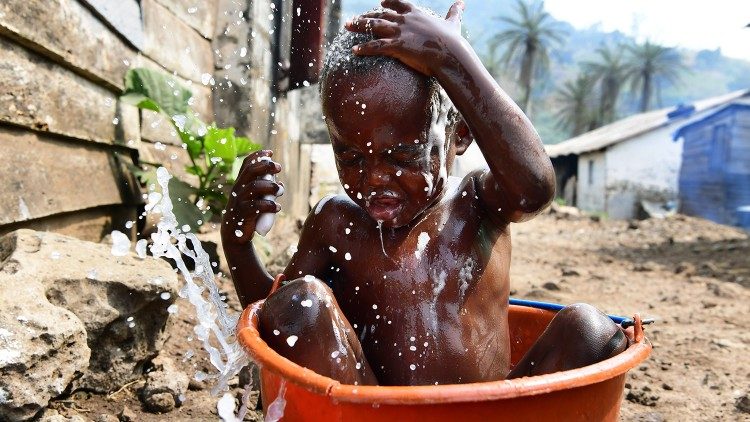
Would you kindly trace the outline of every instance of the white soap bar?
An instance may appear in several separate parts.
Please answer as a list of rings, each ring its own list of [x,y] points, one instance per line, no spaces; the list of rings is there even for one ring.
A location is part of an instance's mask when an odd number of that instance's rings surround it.
[[[256,225],[255,232],[264,237],[268,234],[274,223],[275,219],[275,213],[263,213],[257,218]],[[272,174],[265,174],[261,179],[275,182],[275,176]],[[277,197],[277,195],[270,194],[263,197],[264,200],[275,200]],[[271,161],[271,157],[264,157],[259,158],[259,161]],[[279,193],[283,193],[280,189]]]

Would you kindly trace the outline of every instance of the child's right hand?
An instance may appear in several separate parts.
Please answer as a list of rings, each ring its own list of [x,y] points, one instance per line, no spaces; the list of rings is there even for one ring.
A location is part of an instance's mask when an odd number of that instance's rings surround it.
[[[271,160],[273,152],[269,150],[262,150],[254,153],[245,158],[234,186],[229,197],[222,223],[221,231],[224,242],[232,242],[245,245],[252,238],[260,216],[266,213],[277,213],[282,208],[276,201],[263,198],[269,195],[277,195],[283,191],[283,183],[263,179],[268,174],[275,175],[281,171],[281,165]]]

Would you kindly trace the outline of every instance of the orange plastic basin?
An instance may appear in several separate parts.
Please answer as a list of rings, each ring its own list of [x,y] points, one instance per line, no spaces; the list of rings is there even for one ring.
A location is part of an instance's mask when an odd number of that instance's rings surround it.
[[[346,385],[302,367],[279,355],[262,340],[257,329],[257,312],[264,301],[259,301],[247,307],[238,322],[238,339],[260,367],[262,401],[266,410],[277,396],[283,379],[286,386],[283,421],[385,421],[389,422],[413,420],[426,421],[440,420],[461,421],[617,421],[623,393],[626,372],[648,357],[652,347],[643,334],[640,318],[636,315],[633,333],[634,343],[622,353],[599,363],[576,369],[538,376],[489,382],[433,386],[364,386]],[[554,316],[555,312],[526,307],[509,305],[509,324],[512,347],[511,360],[514,365],[536,340]]]

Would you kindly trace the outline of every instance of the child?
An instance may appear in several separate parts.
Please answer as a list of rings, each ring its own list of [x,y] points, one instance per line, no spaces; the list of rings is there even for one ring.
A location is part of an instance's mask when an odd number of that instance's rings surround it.
[[[345,194],[322,200],[309,215],[302,230],[298,249],[283,274],[290,281],[268,297],[260,314],[260,335],[280,354],[319,373],[349,384],[414,385],[477,382],[560,371],[593,363],[625,350],[627,339],[618,326],[590,305],[573,305],[559,312],[541,338],[510,373],[510,344],[507,318],[511,243],[509,223],[530,219],[548,205],[554,194],[554,172],[539,137],[525,115],[491,77],[460,32],[461,1],[452,5],[445,20],[401,0],[384,0],[382,9],[367,13],[348,23],[331,48],[320,80],[323,109]],[[273,279],[263,268],[249,243],[259,214],[279,211],[279,204],[262,198],[277,193],[281,185],[261,178],[264,174],[281,172],[280,164],[259,158],[272,156],[269,150],[247,157],[236,184],[222,226],[223,243],[242,305],[267,297]],[[448,177],[455,156],[463,153],[474,138],[489,163],[489,171],[477,171],[454,183]]]

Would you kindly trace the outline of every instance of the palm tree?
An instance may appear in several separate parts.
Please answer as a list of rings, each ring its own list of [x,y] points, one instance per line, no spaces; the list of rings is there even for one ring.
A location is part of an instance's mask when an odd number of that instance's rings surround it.
[[[592,89],[596,81],[586,74],[579,74],[575,80],[570,80],[566,81],[562,89],[558,90],[558,96],[559,108],[557,113],[558,119],[558,125],[567,130],[569,130],[572,136],[576,136],[594,128],[596,124],[596,118],[593,105],[594,99],[592,95]]]
[[[552,45],[562,43],[564,33],[545,10],[543,2],[528,3],[523,0],[517,0],[516,6],[517,16],[513,18],[504,16],[495,18],[507,24],[507,28],[494,36],[490,48],[496,48],[500,45],[506,45],[506,50],[501,60],[507,65],[520,63],[519,78],[523,91],[523,98],[521,102],[521,108],[530,115],[530,103],[533,79],[542,75],[549,68],[549,52]]]
[[[596,50],[598,57],[597,61],[583,63],[583,67],[592,78],[599,86],[599,109],[596,118],[596,125],[599,126],[611,123],[615,118],[617,103],[622,85],[626,82],[626,76],[628,68],[622,57],[622,46],[618,46],[613,49],[607,46],[602,46]]]
[[[685,67],[678,53],[672,48],[664,47],[647,41],[642,44],[631,45],[626,47],[629,55],[626,74],[631,83],[632,92],[640,92],[640,111],[644,112],[650,109],[650,102],[657,88],[656,83],[659,78],[671,83],[677,82],[680,73]]]

